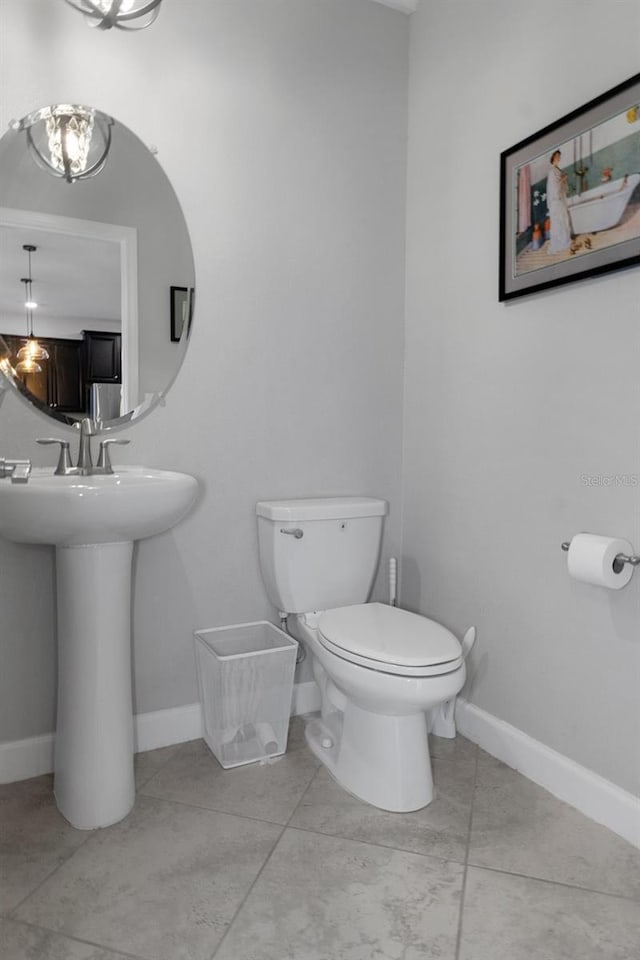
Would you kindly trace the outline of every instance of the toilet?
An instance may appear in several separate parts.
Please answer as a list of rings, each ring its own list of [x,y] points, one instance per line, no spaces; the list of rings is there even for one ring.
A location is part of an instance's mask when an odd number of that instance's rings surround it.
[[[377,807],[394,812],[407,812],[423,808],[434,798],[426,715],[457,696],[467,676],[462,648],[457,638],[445,627],[425,617],[381,603],[367,601],[378,566],[383,522],[388,508],[385,500],[363,497],[259,501],[257,508],[260,567],[268,596],[310,656],[321,699],[321,716],[309,719],[304,733],[309,747],[342,787],[357,797]]]

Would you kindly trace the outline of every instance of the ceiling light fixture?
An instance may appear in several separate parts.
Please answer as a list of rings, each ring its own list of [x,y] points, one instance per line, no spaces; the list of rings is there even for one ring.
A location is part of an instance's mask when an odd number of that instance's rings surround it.
[[[15,369],[17,374],[22,375],[42,372],[42,368],[38,361],[45,361],[49,359],[49,352],[38,342],[33,333],[33,311],[37,306],[32,293],[31,260],[31,254],[38,248],[31,244],[26,244],[22,247],[28,255],[28,276],[20,279],[25,286],[25,305],[27,320],[27,342],[18,352],[17,356],[18,362]]]
[[[73,8],[84,14],[90,26],[105,30],[115,27],[130,30],[143,29],[151,25],[155,20],[159,12],[161,0],[64,0]],[[140,23],[131,22],[140,19]]]
[[[11,124],[11,128],[26,131],[28,144],[38,165],[54,176],[63,178],[69,183],[95,176],[103,169],[111,144],[111,130],[113,120],[95,109],[79,105],[55,104],[38,110]]]

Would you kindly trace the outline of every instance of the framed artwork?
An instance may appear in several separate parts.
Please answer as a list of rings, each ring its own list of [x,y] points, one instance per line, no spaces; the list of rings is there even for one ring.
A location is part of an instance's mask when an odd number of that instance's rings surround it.
[[[499,301],[504,301],[544,289],[631,266],[640,263],[640,73],[500,154],[500,238]]]
[[[183,332],[186,326],[188,336],[190,329],[193,314],[194,288],[170,286],[170,338],[172,342],[178,342],[182,339]]]

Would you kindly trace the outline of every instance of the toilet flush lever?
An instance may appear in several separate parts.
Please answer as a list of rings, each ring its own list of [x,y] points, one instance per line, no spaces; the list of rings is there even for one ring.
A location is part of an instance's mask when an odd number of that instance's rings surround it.
[[[298,528],[288,529],[284,528],[280,528],[280,533],[292,536],[296,539],[301,539],[304,535],[303,529]]]

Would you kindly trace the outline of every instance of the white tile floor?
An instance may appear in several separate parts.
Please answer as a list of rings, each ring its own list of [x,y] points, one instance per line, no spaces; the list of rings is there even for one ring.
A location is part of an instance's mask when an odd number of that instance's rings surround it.
[[[408,815],[389,814],[359,802],[340,789],[306,749],[300,719],[293,721],[288,754],[274,763],[222,770],[201,740],[137,756],[138,795],[134,812],[117,826],[89,833],[76,831],[59,816],[51,795],[51,777],[0,787],[0,957],[4,960],[345,960],[632,960],[640,959],[640,852],[459,737],[455,742],[432,739],[437,797],[427,809]]]

